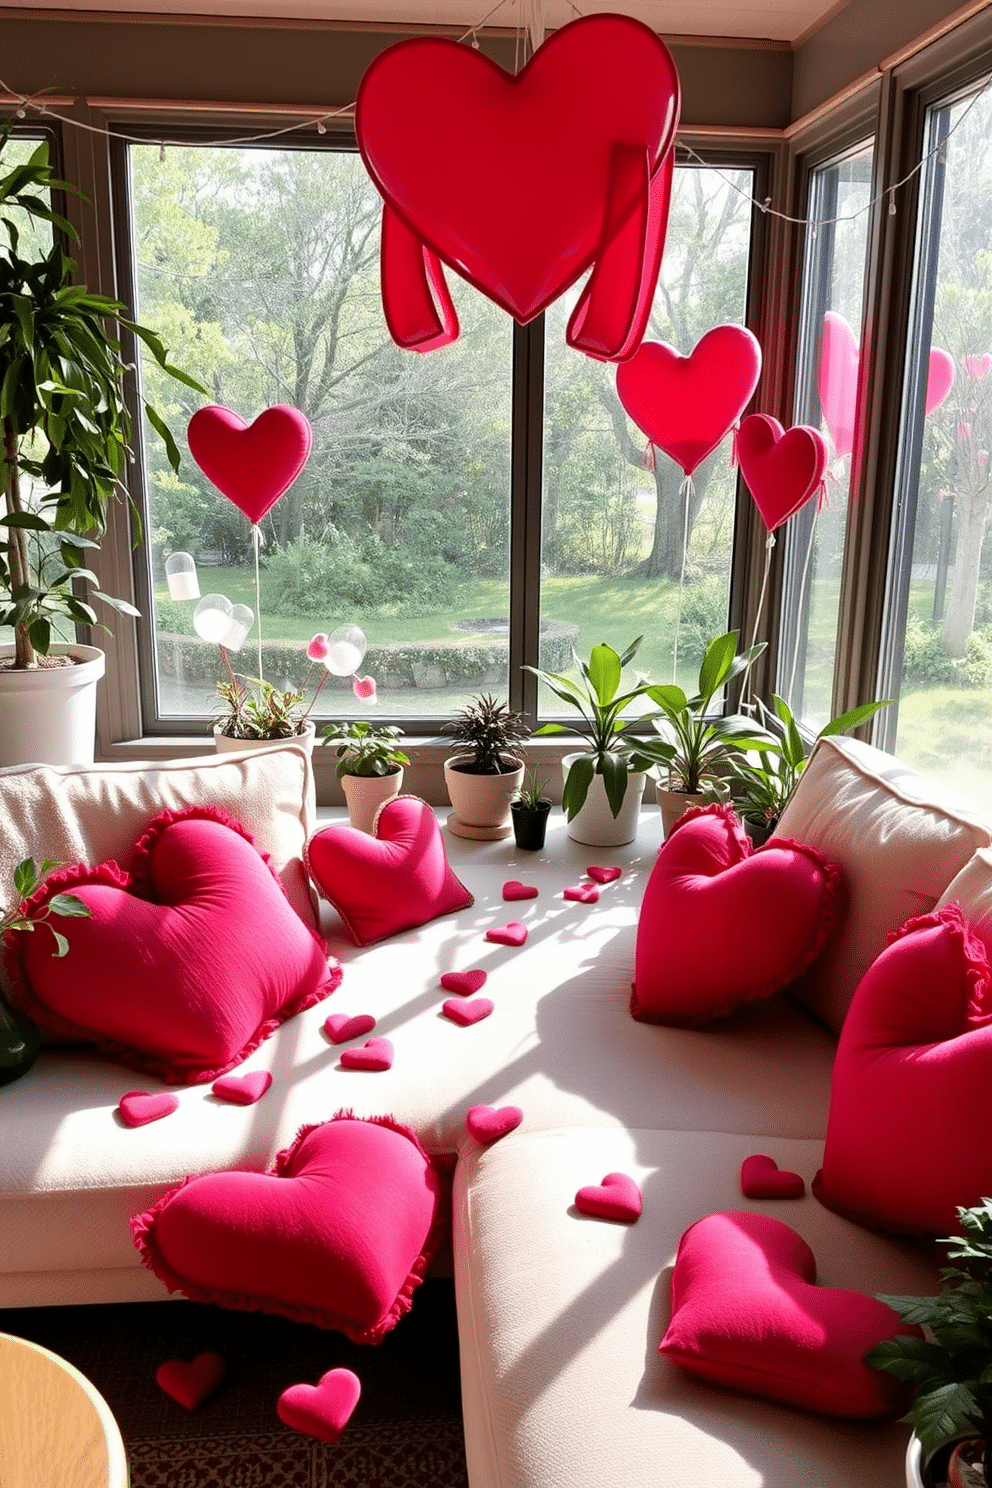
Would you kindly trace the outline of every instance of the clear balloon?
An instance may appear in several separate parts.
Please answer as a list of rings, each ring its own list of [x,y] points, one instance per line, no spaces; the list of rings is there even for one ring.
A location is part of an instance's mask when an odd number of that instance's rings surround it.
[[[339,626],[329,637],[327,653],[322,660],[327,670],[334,675],[347,676],[354,674],[364,658],[367,647],[367,638],[360,628],[351,624]]]
[[[212,593],[203,597],[193,611],[193,627],[199,637],[205,641],[221,644],[229,628],[234,608],[230,601],[222,594]]]
[[[192,556],[186,552],[175,552],[164,563],[170,598],[174,600],[190,600],[201,598],[195,562]]]
[[[247,606],[240,603],[233,606],[226,637],[219,642],[229,651],[236,652],[240,650],[252,629],[255,618],[253,610]]]

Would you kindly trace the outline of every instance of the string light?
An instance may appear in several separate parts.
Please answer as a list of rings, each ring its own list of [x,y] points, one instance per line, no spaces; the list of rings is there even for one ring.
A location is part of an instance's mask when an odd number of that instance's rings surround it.
[[[891,216],[895,216],[897,211],[895,199],[895,186],[889,188],[889,199],[888,214]]]

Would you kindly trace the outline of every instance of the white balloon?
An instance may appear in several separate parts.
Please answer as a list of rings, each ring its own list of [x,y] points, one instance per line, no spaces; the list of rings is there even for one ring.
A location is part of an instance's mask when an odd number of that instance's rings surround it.
[[[226,635],[220,642],[228,651],[235,652],[240,650],[248,636],[254,624],[254,611],[249,607],[242,604],[236,604],[233,608]]]
[[[224,595],[215,593],[204,596],[197,605],[193,613],[193,626],[200,639],[218,644],[225,644],[224,638],[229,630],[234,609],[230,601]]]
[[[339,627],[329,636],[329,647],[323,663],[328,671],[335,675],[348,676],[356,672],[365,655],[367,647],[367,638],[360,628],[350,623]]]
[[[174,600],[188,600],[201,598],[195,562],[192,556],[186,552],[177,552],[170,555],[165,564],[165,569],[170,597]]]

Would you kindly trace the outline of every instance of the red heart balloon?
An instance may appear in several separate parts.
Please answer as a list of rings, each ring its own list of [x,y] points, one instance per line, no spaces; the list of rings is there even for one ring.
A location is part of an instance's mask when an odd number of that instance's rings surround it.
[[[575,1205],[581,1212],[593,1217],[609,1219],[631,1224],[640,1217],[642,1210],[642,1198],[640,1189],[636,1182],[626,1174],[614,1172],[606,1175],[600,1185],[592,1185],[581,1188],[575,1195]]]
[[[285,405],[276,405],[263,411],[249,426],[236,412],[212,404],[197,411],[188,422],[187,439],[191,455],[208,479],[256,525],[299,475],[309,458],[312,440],[312,429],[304,413]]]
[[[955,373],[955,364],[949,352],[939,348],[933,348],[930,352],[927,387],[925,397],[925,413],[928,414],[935,410],[946,398],[954,381]]]
[[[279,1418],[291,1428],[331,1444],[338,1441],[353,1414],[361,1395],[361,1385],[357,1375],[345,1368],[335,1368],[322,1375],[317,1386],[299,1384],[289,1387],[279,1396],[276,1407]]]
[[[402,345],[430,347],[458,334],[438,262],[443,261],[524,324],[538,315],[595,263],[604,272],[601,282],[581,306],[574,330],[604,355],[630,354],[643,334],[664,240],[672,148],[679,114],[679,81],[672,57],[652,29],[626,16],[596,15],[572,22],[551,35],[515,77],[479,52],[447,40],[423,37],[389,46],[368,67],[357,93],[355,127],[362,158],[387,207],[384,217],[383,294],[389,328]]]
[[[755,390],[761,370],[761,348],[754,334],[740,325],[719,325],[706,333],[687,357],[662,342],[646,342],[617,368],[617,391],[625,410],[656,447],[668,454],[690,476],[737,422]]]
[[[171,1398],[189,1410],[195,1409],[216,1390],[226,1374],[226,1361],[218,1352],[203,1352],[190,1362],[175,1359],[164,1362],[157,1370],[155,1376],[157,1384]]]
[[[845,319],[835,312],[827,311],[824,319],[819,378],[819,395],[822,415],[832,436],[837,457],[848,455],[853,449],[860,353],[853,331]]]
[[[785,431],[777,419],[765,414],[752,414],[742,421],[737,439],[737,454],[742,474],[769,533],[794,515],[816,492],[824,477],[829,457],[825,439],[819,431],[809,426],[797,425]]]

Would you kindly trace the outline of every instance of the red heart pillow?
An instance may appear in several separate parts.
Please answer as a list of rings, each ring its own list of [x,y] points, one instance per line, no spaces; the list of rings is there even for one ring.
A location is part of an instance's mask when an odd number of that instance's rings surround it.
[[[270,1173],[227,1171],[188,1178],[168,1191],[150,1210],[131,1218],[132,1235],[144,1262],[173,1292],[233,1309],[263,1311],[341,1331],[358,1343],[377,1343],[410,1308],[413,1295],[443,1237],[448,1211],[444,1182],[412,1131],[385,1116],[361,1119],[341,1111],[329,1122],[303,1127],[290,1147],[280,1152]]]
[[[671,1318],[659,1350],[687,1370],[715,1383],[834,1416],[867,1419],[887,1415],[905,1407],[906,1386],[864,1362],[864,1355],[878,1343],[899,1333],[920,1331],[902,1324],[896,1313],[875,1298],[852,1291],[816,1286],[816,1261],[808,1245],[793,1229],[773,1218],[754,1212],[725,1212],[708,1215],[689,1228],[680,1241],[671,1281]]]
[[[820,954],[839,916],[841,872],[809,846],[777,838],[755,851],[730,806],[692,807],[662,847],[646,887],[637,927],[635,981],[630,1010],[635,1019],[690,1027],[701,1026],[725,1015],[742,1003],[763,998],[795,979]]]
[[[895,934],[860,981],[843,1026],[834,1065],[828,1124],[822,1167],[812,1189],[824,1205],[873,1226],[943,1236],[957,1230],[957,1206],[973,1206],[992,1191],[992,1150],[988,1138],[988,1106],[992,1061],[992,996],[989,963],[982,943],[969,930],[958,905],[953,904],[911,920]]]
[[[268,860],[258,851],[246,829],[213,807],[164,812],[152,821],[137,846],[131,874],[112,861],[93,868],[80,865],[52,874],[23,907],[28,915],[66,888],[88,904],[92,916],[59,923],[70,944],[65,957],[54,958],[49,938],[24,932],[10,936],[7,959],[15,1001],[44,1031],[58,1038],[94,1043],[103,1052],[174,1084],[209,1082],[240,1062],[288,1017],[329,995],[341,980],[341,967],[328,965],[324,944],[295,914]]]
[[[475,901],[448,866],[443,840],[434,812],[425,802],[414,796],[399,796],[379,809],[374,826],[374,836],[347,826],[328,827],[315,834],[304,851],[307,867],[320,892],[331,902],[357,945],[367,945],[470,905]]]

